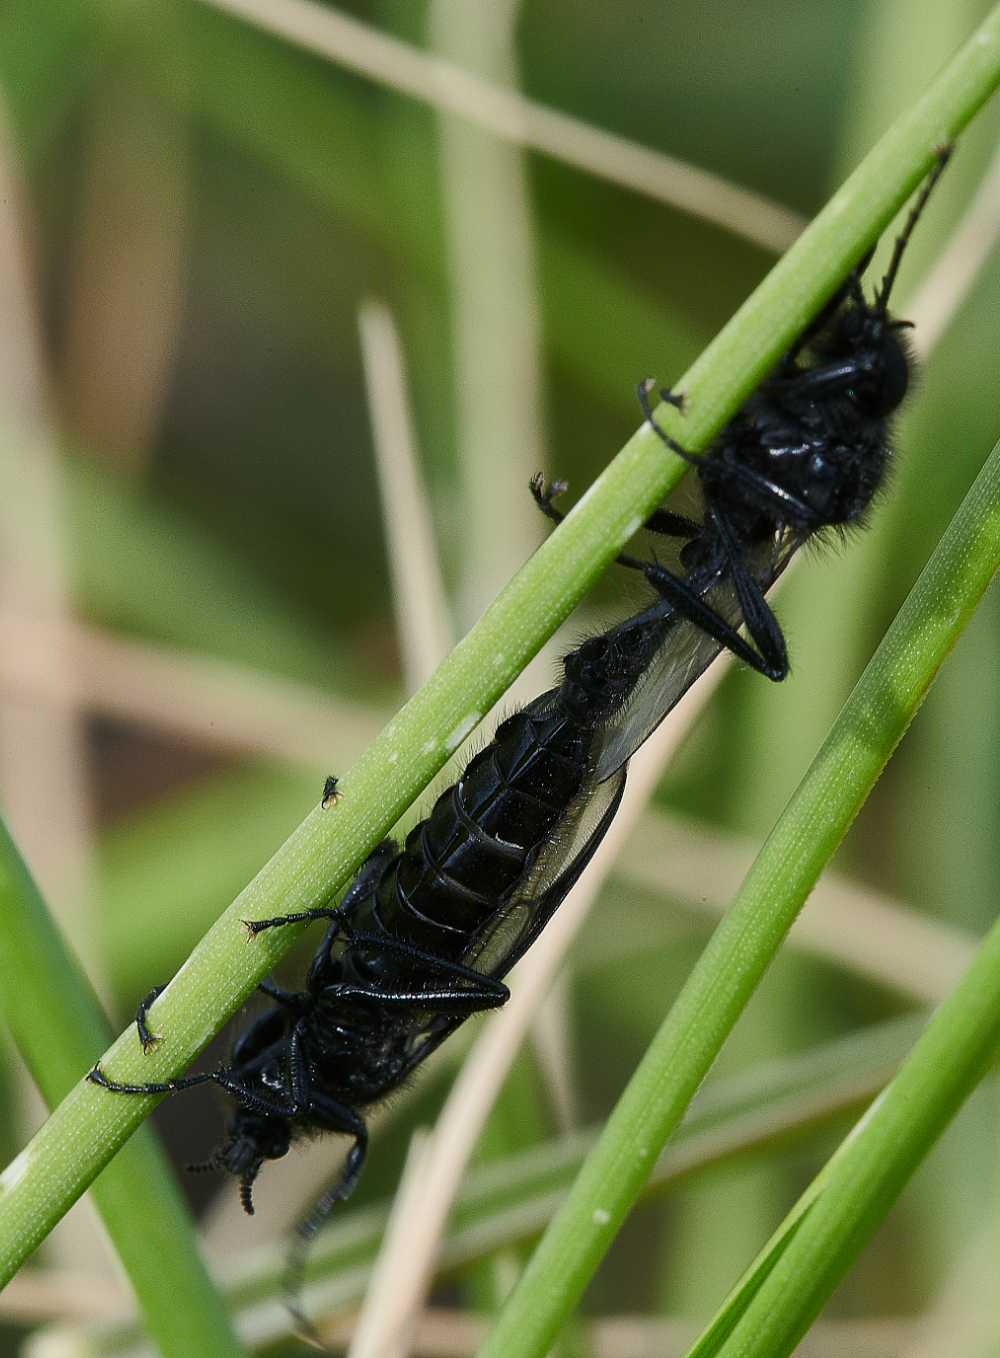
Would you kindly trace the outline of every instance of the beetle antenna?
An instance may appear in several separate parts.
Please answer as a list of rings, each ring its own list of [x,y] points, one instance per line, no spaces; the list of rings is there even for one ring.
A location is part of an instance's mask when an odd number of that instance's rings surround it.
[[[936,151],[936,163],[910,212],[903,230],[896,240],[888,269],[875,300],[875,310],[884,316],[887,309],[889,297],[897,276],[903,255],[918,221],[935,186],[950,158],[954,149],[951,144],[946,144]]]

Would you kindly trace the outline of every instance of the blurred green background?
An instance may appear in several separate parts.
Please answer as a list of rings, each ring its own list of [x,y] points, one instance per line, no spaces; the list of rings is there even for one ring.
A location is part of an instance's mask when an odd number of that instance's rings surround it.
[[[45,371],[59,432],[59,556],[71,612],[91,630],[226,677],[253,716],[257,682],[353,706],[376,726],[405,694],[357,318],[364,300],[385,301],[399,326],[420,457],[457,636],[541,536],[524,484],[539,466],[582,493],[638,424],[634,384],[649,374],[673,382],[767,271],[776,256],[724,229],[545,156],[504,147],[417,102],[200,3],[4,0],[0,5],[0,80],[12,159],[22,180]],[[380,29],[520,87],[532,98],[737,182],[808,218],[981,18],[985,4],[896,2],[556,0],[484,7],[372,1],[348,11]],[[1000,431],[997,328],[1000,266],[993,256],[927,365],[897,427],[898,467],[865,535],[806,554],[779,602],[794,671],[781,687],[735,669],[687,739],[658,793],[662,803],[711,825],[763,838]],[[99,695],[77,709],[85,757],[80,783],[96,865],[82,935],[100,964],[103,994],[123,1025],[149,987],[170,977],[202,932],[318,799],[323,773],[344,768],[356,745],[318,738],[311,758],[196,734],[148,693],[133,705]],[[998,603],[990,593],[840,854],[841,871],[977,935],[992,921],[997,896],[1000,735]],[[636,1213],[589,1291],[587,1310],[707,1316],[836,1141],[828,1130],[762,1161],[741,1162]],[[927,1306],[994,1200],[996,1109],[992,1085],[977,1095],[859,1262],[833,1305],[844,1316],[906,1315]],[[571,979],[569,1050],[579,1123],[606,1115],[710,928],[688,922],[664,942],[616,944],[615,917],[636,908],[634,891],[614,882],[602,896]],[[790,952],[778,960],[722,1057],[725,1074],[899,1013],[908,1002],[873,982]],[[969,130],[910,251],[895,301],[899,310],[963,210],[993,150],[998,116],[991,106]],[[479,1149],[486,1159],[557,1130],[534,1056],[523,1054]],[[427,1119],[442,1092],[435,1083],[380,1141],[357,1201],[389,1192],[416,1115]],[[179,1164],[210,1152],[220,1116],[208,1099],[203,1123],[178,1100],[159,1114]],[[502,251],[490,276],[489,194],[506,181],[521,235],[510,284]],[[610,571],[588,606],[611,618],[637,605],[637,586]],[[7,1159],[27,1132],[12,1064],[0,1130]],[[448,1299],[488,1307],[496,1272],[480,1271]],[[490,370],[488,316],[490,285],[499,314],[500,365]],[[306,954],[301,945],[286,966],[293,981]],[[519,324],[532,343],[509,353]],[[214,1182],[188,1183],[202,1204]]]

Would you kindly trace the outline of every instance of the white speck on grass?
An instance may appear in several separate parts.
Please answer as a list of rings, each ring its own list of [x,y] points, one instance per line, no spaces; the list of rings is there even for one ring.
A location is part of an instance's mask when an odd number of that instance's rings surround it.
[[[644,520],[637,516],[630,521],[626,528],[626,535],[630,538],[642,527]]]
[[[437,749],[438,743],[436,738],[433,737],[425,743],[421,750],[421,754],[426,755],[433,753]]]
[[[644,1158],[648,1156],[648,1148],[644,1147],[640,1147],[637,1152],[640,1158]]]
[[[596,1208],[593,1213],[593,1219],[596,1224],[601,1225],[607,1225],[611,1219],[608,1211],[600,1208]]]
[[[445,742],[446,748],[450,751],[456,749],[481,720],[482,713],[475,711],[463,718],[447,737]]]
[[[30,1147],[26,1147],[13,1159],[0,1175],[0,1191],[8,1191],[12,1189],[23,1179],[27,1172],[30,1159]]]
[[[397,762],[399,756],[398,751],[393,751],[388,757],[386,762],[391,765]]]

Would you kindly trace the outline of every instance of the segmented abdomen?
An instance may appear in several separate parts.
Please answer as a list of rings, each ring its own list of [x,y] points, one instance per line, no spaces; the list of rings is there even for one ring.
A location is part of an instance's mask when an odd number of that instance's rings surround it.
[[[391,935],[442,957],[459,960],[480,927],[497,912],[526,873],[582,789],[587,776],[592,731],[567,715],[553,690],[500,724],[493,741],[470,761],[457,781],[439,797],[429,817],[410,830],[404,849],[379,876],[372,902],[376,924]]]

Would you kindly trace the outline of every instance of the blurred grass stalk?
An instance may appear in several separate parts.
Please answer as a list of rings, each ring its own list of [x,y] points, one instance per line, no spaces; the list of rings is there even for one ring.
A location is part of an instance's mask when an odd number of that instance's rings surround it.
[[[447,114],[456,114],[502,141],[536,150],[715,224],[776,254],[786,250],[805,228],[805,219],[766,198],[682,161],[597,128],[524,97],[516,89],[490,81],[441,56],[432,55],[334,9],[301,0],[205,0],[215,6],[392,89],[428,103]]]
[[[542,394],[544,382],[534,224],[526,160],[523,151],[458,115],[441,111],[436,122],[451,313],[451,342],[462,511],[461,622],[471,626],[544,538],[543,521],[524,490],[529,480],[546,464]],[[515,36],[521,0],[431,0],[427,21],[430,43],[438,54],[512,89],[518,84]]]
[[[410,695],[426,682],[453,644],[448,602],[434,536],[432,517],[417,450],[400,338],[392,313],[383,303],[368,300],[359,308],[359,327],[387,550],[390,560],[396,630],[402,656],[406,691]]]
[[[65,324],[60,346],[58,386],[63,424],[101,460],[131,479],[140,479],[148,467],[161,425],[173,373],[184,308],[191,191],[190,154],[185,116],[137,72],[133,53],[131,65],[120,53],[104,61],[96,95],[84,128],[82,202],[68,274]]]

